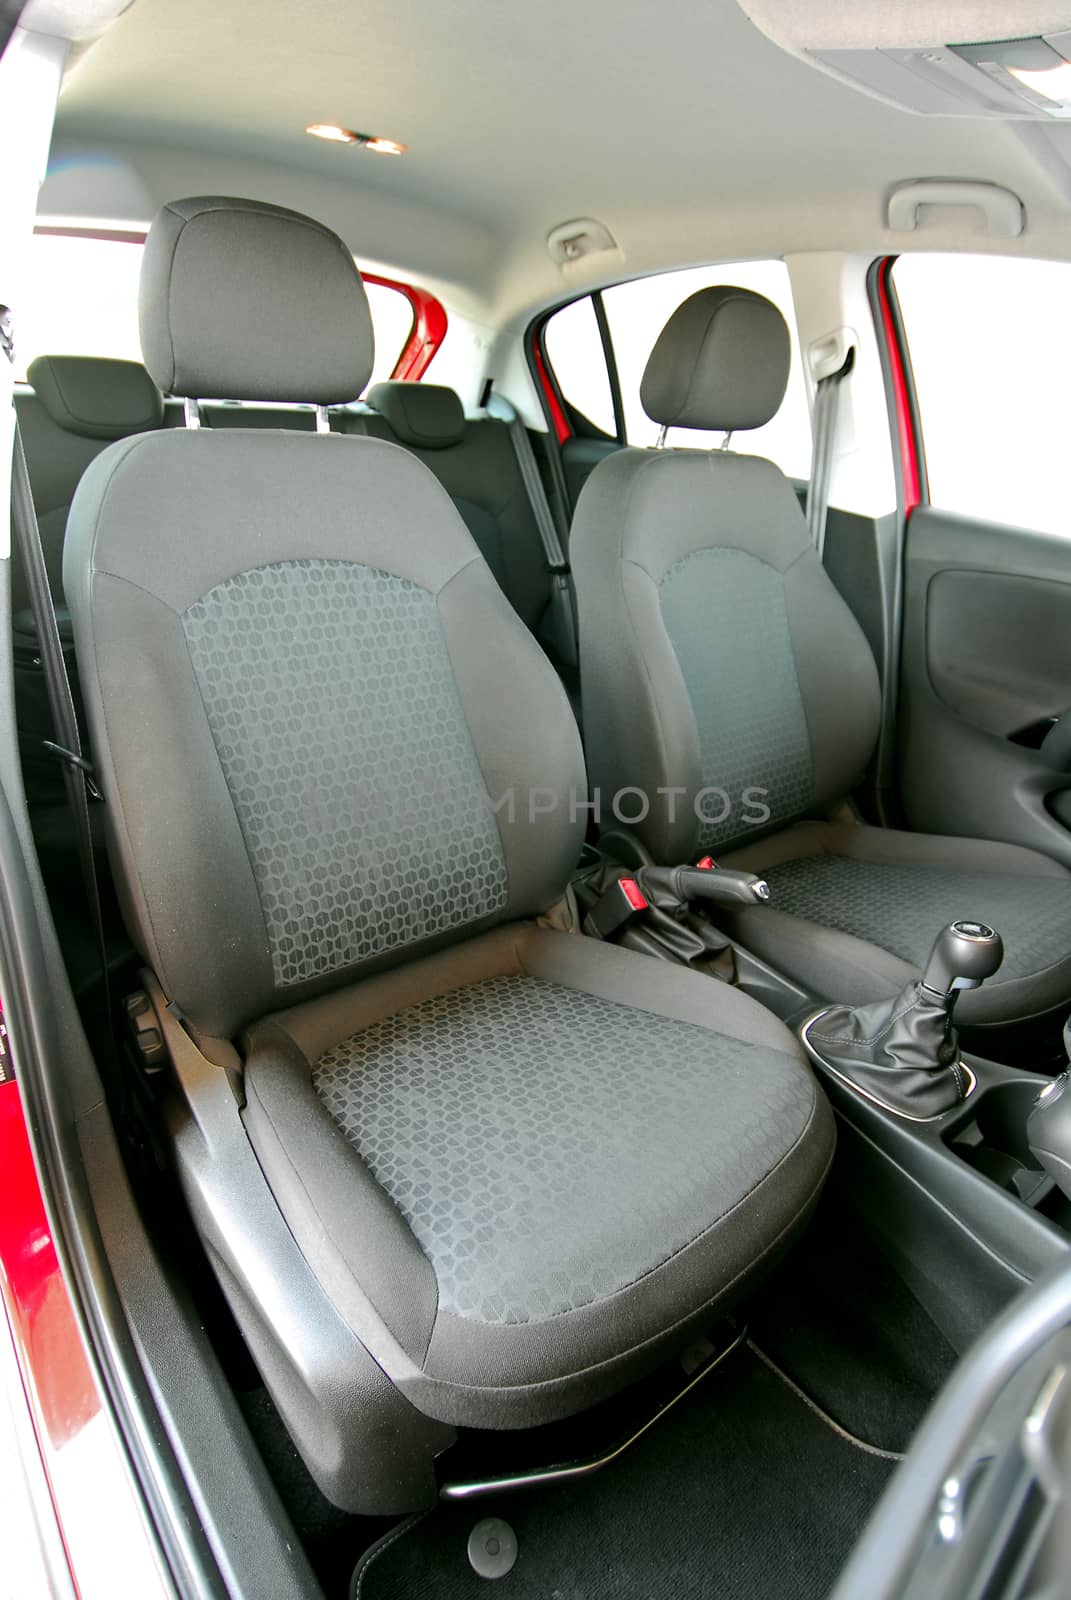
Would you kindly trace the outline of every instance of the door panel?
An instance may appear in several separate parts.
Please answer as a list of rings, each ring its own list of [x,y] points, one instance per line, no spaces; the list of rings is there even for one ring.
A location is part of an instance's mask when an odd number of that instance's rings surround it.
[[[1049,717],[1058,717],[1066,708],[1071,686],[1071,637],[1067,586],[1060,582],[1012,574],[950,570],[937,573],[930,581],[927,603],[927,653],[933,690],[948,708],[984,730],[1005,737]]]
[[[1071,832],[1058,817],[1071,814],[1071,775],[1051,771],[1035,748],[1050,721],[1071,708],[1071,541],[1061,537],[986,523],[923,507],[911,516],[906,543],[900,722],[902,796],[909,825],[919,830],[1006,840],[1036,848],[1071,865]]]

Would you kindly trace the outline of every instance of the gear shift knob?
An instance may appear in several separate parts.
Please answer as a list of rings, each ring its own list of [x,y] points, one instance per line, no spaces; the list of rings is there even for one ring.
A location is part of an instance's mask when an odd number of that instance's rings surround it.
[[[944,997],[962,989],[977,987],[997,971],[1003,959],[1004,951],[1001,936],[986,924],[972,921],[955,921],[940,931],[936,939],[922,977],[923,986],[932,993]]]

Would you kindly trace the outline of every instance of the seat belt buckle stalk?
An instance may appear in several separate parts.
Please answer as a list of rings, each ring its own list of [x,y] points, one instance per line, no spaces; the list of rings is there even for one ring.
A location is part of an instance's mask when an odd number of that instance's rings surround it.
[[[592,908],[584,920],[583,931],[588,936],[609,940],[648,910],[648,901],[634,878],[625,877],[618,880],[608,888]]]

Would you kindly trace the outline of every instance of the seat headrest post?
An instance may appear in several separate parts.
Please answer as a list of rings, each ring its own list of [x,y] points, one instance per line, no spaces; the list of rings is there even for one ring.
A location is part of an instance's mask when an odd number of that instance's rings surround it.
[[[679,305],[662,329],[649,358],[640,387],[640,398],[648,417],[663,426],[727,432],[761,427],[778,411],[787,386],[790,363],[790,337],[779,308],[763,296],[735,286],[715,286],[698,291]]]
[[[200,410],[198,400],[193,397],[186,397],[183,404],[184,416],[184,426],[191,431],[201,428]]]
[[[374,352],[372,326],[364,285],[351,253],[332,231],[302,214],[247,199],[200,197],[170,202],[155,217],[146,240],[139,292],[139,319],[145,367],[164,392],[213,400],[296,402],[326,405],[357,400],[369,380]]]

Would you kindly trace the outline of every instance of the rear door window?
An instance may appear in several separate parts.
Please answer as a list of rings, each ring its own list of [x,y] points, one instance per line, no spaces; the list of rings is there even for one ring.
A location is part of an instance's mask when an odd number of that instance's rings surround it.
[[[766,426],[739,434],[733,445],[742,451],[769,457],[790,477],[808,479],[811,459],[811,425],[788,271],[782,260],[730,263],[651,275],[583,297],[553,313],[544,325],[545,352],[558,386],[569,404],[609,439],[616,436],[610,367],[595,307],[601,306],[608,330],[611,357],[619,386],[626,443],[647,448],[656,443],[660,427],[645,414],[639,396],[643,371],[659,333],[674,310],[697,289],[718,284],[731,284],[757,291],[772,300],[784,314],[791,340],[791,369],[785,398],[776,416]],[[671,428],[667,443],[706,449],[721,444],[724,434]]]
[[[788,271],[781,260],[723,264],[656,275],[607,289],[603,296],[619,377],[628,444],[652,447],[660,429],[644,412],[640,399],[640,384],[649,355],[665,323],[679,305],[695,291],[712,285],[729,284],[759,292],[774,302],[785,317],[791,339],[791,369],[785,397],[775,417],[763,427],[739,433],[732,444],[742,452],[769,457],[789,476],[804,479],[810,476],[811,427]],[[666,443],[684,447],[707,448],[719,445],[725,435],[688,429],[670,429]]]
[[[605,350],[592,296],[586,295],[555,312],[547,321],[544,332],[544,344],[547,358],[559,388],[567,404],[598,432],[611,439],[616,437],[615,419]]]

